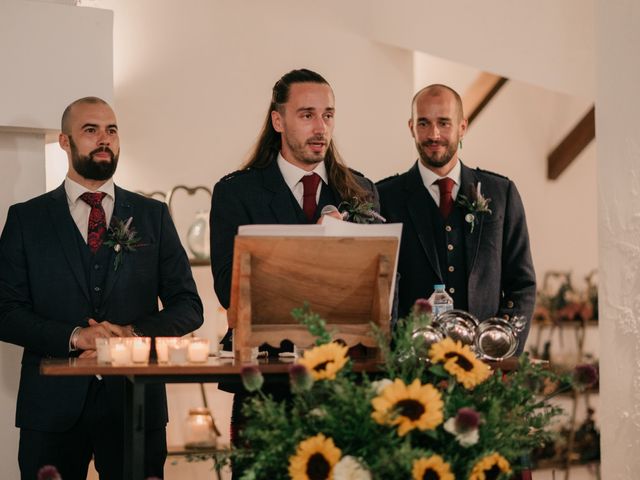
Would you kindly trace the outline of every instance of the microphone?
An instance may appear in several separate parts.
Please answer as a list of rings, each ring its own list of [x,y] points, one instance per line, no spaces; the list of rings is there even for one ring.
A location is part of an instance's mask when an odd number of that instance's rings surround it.
[[[321,209],[320,216],[326,215],[330,215],[334,213],[336,213],[343,219],[343,221],[346,216],[347,212],[343,212],[341,213],[336,206],[330,204],[325,206]]]

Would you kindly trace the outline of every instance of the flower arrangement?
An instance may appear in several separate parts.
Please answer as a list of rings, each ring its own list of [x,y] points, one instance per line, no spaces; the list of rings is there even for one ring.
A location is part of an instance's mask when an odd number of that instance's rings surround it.
[[[355,223],[363,224],[378,223],[385,223],[386,219],[373,209],[374,205],[372,202],[360,200],[359,198],[355,197],[350,201],[344,201],[339,204],[338,209],[342,213],[344,220]]]
[[[558,375],[522,357],[516,370],[504,375],[478,359],[470,347],[448,338],[431,346],[428,361],[419,360],[411,333],[431,315],[418,305],[407,319],[399,320],[391,339],[376,331],[385,360],[376,376],[354,373],[345,347],[331,339],[337,335],[326,331],[324,320],[306,308],[293,313],[317,338],[315,347],[304,352],[304,356],[290,368],[291,401],[278,402],[262,392],[262,375],[256,366],[245,367],[242,377],[246,389],[253,393],[243,408],[248,421],[240,436],[240,444],[230,455],[234,471],[244,480],[264,479],[323,480],[417,479],[450,480],[457,479],[480,480],[507,479],[520,468],[518,460],[552,436],[546,428],[561,411],[539,395],[545,382],[561,383]]]
[[[139,243],[140,239],[135,228],[131,226],[134,217],[129,217],[126,221],[113,217],[110,224],[107,235],[107,240],[103,243],[108,247],[112,247],[116,255],[114,263],[114,270],[117,270],[122,263],[124,252],[133,252],[139,247],[144,245]]]
[[[470,230],[473,234],[475,223],[480,214],[493,214],[489,206],[491,199],[483,196],[481,192],[481,182],[478,182],[475,187],[472,183],[468,187],[468,195],[460,194],[457,197],[457,203],[467,210],[469,212],[464,216],[466,222],[470,224]]]

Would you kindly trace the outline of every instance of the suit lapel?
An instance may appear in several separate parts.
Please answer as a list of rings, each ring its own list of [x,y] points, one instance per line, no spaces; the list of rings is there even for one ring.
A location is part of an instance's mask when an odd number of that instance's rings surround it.
[[[110,247],[109,253],[109,257],[105,282],[105,288],[102,302],[105,303],[110,295],[116,282],[120,277],[127,266],[126,258],[119,266],[117,270],[114,269],[115,253]],[[128,218],[133,217],[133,210],[126,191],[116,186],[115,189],[115,198],[114,209],[111,222],[115,219],[125,222]],[[134,229],[136,227],[134,218],[131,225]]]
[[[405,187],[407,191],[407,207],[409,215],[417,233],[422,247],[433,269],[441,280],[443,278],[441,273],[434,235],[430,232],[433,228],[432,224],[429,219],[429,210],[424,201],[431,201],[429,192],[425,188],[416,163],[409,171],[407,175]]]
[[[275,159],[271,164],[262,171],[263,185],[268,194],[268,202],[273,214],[279,224],[300,224],[301,220],[295,207],[290,190],[283,178]],[[300,215],[302,215],[302,210],[298,208]]]
[[[90,298],[88,289],[86,275],[82,263],[78,249],[77,232],[77,228],[70,213],[65,190],[63,184],[50,193],[52,202],[49,206],[53,225],[70,268],[79,285],[81,290],[89,302]]]
[[[471,274],[478,254],[485,215],[475,215],[475,225],[472,233],[471,226],[465,219],[464,226],[465,243],[466,255],[466,267],[468,278]],[[475,188],[477,184],[478,180],[474,171],[461,163],[461,184],[458,194],[463,194],[469,196],[468,190],[471,185]],[[469,212],[465,210],[463,214],[465,217]]]

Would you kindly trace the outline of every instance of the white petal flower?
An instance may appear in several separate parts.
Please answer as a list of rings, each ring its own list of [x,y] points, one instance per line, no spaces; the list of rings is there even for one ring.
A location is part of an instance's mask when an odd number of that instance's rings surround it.
[[[474,222],[475,218],[475,216],[473,214],[469,213],[465,216],[465,220],[467,223],[471,223]]]
[[[371,480],[371,474],[356,458],[347,455],[341,458],[339,462],[334,466],[333,475],[334,480]]]
[[[451,416],[443,425],[444,430],[454,435],[459,444],[464,447],[468,447],[476,444],[479,440],[479,431],[476,427],[465,432],[459,430],[456,425],[456,418]]]
[[[372,388],[373,388],[377,395],[380,395],[385,388],[390,385],[393,384],[393,381],[387,378],[383,378],[383,379],[378,380],[371,383]]]

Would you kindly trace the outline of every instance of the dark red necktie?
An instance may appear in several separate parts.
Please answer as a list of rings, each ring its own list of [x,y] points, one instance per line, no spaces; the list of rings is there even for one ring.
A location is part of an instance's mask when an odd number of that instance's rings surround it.
[[[88,204],[91,208],[89,216],[88,226],[87,243],[93,253],[95,254],[102,244],[107,230],[105,212],[101,202],[106,195],[104,192],[94,192],[96,193],[85,192],[80,197],[84,202]]]
[[[452,179],[448,177],[444,177],[436,181],[439,187],[440,193],[440,201],[439,206],[442,216],[446,219],[452,211],[453,207],[453,200],[452,193],[453,187],[455,183]]]
[[[303,184],[303,211],[309,223],[313,221],[317,206],[316,195],[318,186],[322,178],[317,173],[311,173],[313,174],[303,176],[301,180]]]

